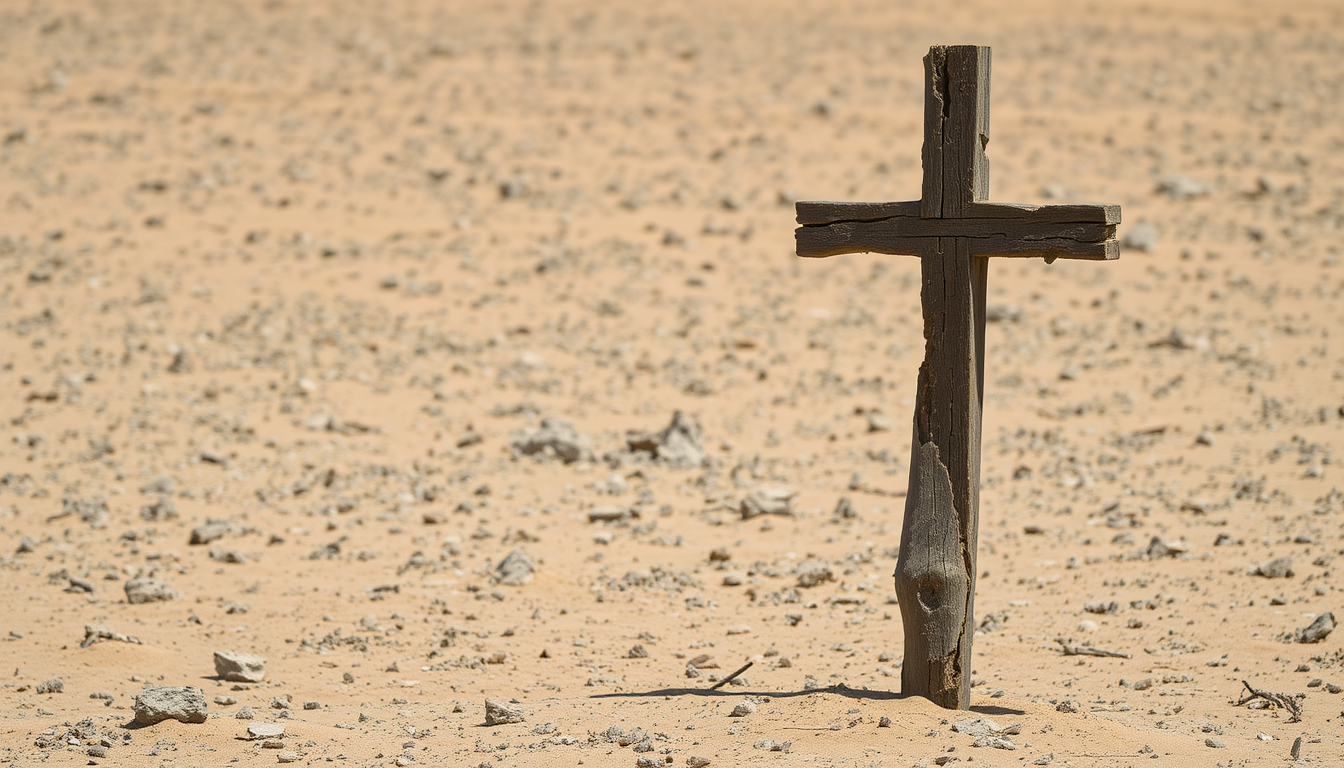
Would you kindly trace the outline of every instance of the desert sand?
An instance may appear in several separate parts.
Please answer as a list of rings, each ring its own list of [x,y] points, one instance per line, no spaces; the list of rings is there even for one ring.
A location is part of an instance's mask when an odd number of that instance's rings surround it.
[[[1344,634],[1301,631],[1339,610],[1344,530],[1344,266],[1344,8],[1335,2],[835,2],[612,4],[593,2],[70,2],[0,4],[0,744],[0,763],[19,765],[565,765],[1090,766],[1344,765]],[[997,259],[991,266],[972,712],[899,696],[903,630],[892,584],[909,466],[911,410],[923,345],[917,260],[876,254],[803,261],[792,254],[795,200],[910,200],[919,197],[923,55],[932,44],[992,45],[991,200],[1022,203],[1101,202],[1123,205],[1122,258],[1106,263]],[[135,701],[148,686],[194,686],[204,693],[191,722],[136,723]],[[215,650],[264,658],[260,682],[224,680]],[[1263,698],[1243,703],[1244,682],[1301,705],[1301,720]],[[522,722],[487,725],[486,698],[522,715]]]

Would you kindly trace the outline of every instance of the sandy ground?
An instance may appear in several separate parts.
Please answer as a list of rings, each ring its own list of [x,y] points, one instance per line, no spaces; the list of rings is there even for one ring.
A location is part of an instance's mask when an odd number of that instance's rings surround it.
[[[710,2],[658,5],[570,2],[55,2],[0,4],[0,639],[0,762],[18,765],[594,765],[710,765],[1261,766],[1290,761],[1330,766],[1344,762],[1344,631],[1306,645],[1295,634],[1340,605],[1336,562],[1344,539],[1344,309],[1344,8],[1333,2],[1104,3]],[[917,262],[864,254],[805,262],[793,256],[794,200],[909,200],[919,195],[923,52],[934,42],[993,45],[992,200],[1122,203],[1128,245],[1117,263],[995,261],[991,267],[973,713],[899,697],[902,631],[892,583],[908,469],[910,412],[922,350]],[[199,686],[209,703],[205,722],[133,726],[133,701],[144,685]],[[264,656],[264,681],[234,684],[216,676],[214,649]],[[546,418],[569,422],[581,438],[521,456]],[[1241,701],[1243,682],[1300,700],[1303,717]],[[138,576],[164,583],[170,600],[130,604],[127,589]],[[523,723],[485,726],[486,697],[520,706]],[[952,726],[975,715],[1004,727],[995,747]],[[499,568],[519,548],[534,562],[516,585]],[[284,724],[278,745],[245,739],[255,723]],[[81,645],[89,625],[135,638]],[[755,663],[735,684],[707,689],[747,660]],[[1066,656],[1061,642],[1124,656]],[[663,439],[676,411],[690,427]]]

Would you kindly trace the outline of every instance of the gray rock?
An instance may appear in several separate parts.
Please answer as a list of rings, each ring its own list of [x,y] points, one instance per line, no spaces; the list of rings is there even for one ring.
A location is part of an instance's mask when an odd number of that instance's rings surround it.
[[[197,526],[192,530],[189,544],[194,545],[201,545],[210,543],[228,534],[231,529],[230,523],[224,520],[208,519],[207,521]]]
[[[78,499],[67,497],[62,501],[62,512],[56,517],[76,516],[94,528],[101,528],[105,525],[110,511],[102,498]]]
[[[795,494],[791,489],[762,489],[753,492],[744,498],[740,503],[739,512],[743,521],[765,514],[792,516],[791,500]]]
[[[262,681],[265,676],[265,659],[259,656],[231,651],[215,650],[214,655],[214,665],[217,675],[225,681],[254,683]]]
[[[150,577],[137,577],[127,581],[124,586],[127,599],[130,604],[140,604],[175,600],[181,595],[174,590],[166,583]]]
[[[256,740],[278,738],[283,736],[285,732],[285,725],[276,723],[252,723],[247,728],[247,732],[249,739]]]
[[[1284,556],[1256,565],[1251,571],[1251,575],[1257,575],[1269,578],[1286,578],[1291,577],[1295,574],[1292,565],[1292,558],[1289,556]]]
[[[207,718],[207,703],[202,689],[192,686],[146,686],[135,699],[133,708],[135,715],[135,722],[142,725],[152,725],[165,720],[171,719],[186,723],[204,723]]]
[[[255,710],[249,706],[242,706],[235,715],[235,719],[248,720],[255,718]]]
[[[64,689],[64,684],[62,678],[54,678],[41,682],[36,687],[36,693],[41,694],[62,693]]]
[[[660,463],[679,468],[697,468],[705,466],[708,462],[708,456],[703,446],[700,427],[679,410],[674,412],[671,423],[660,433],[655,453],[656,458]]]
[[[487,698],[485,702],[485,725],[492,726],[524,722],[524,710],[518,705]]]
[[[707,768],[707,766],[711,765],[711,760],[705,757],[692,755],[687,758],[686,765],[690,768]]]
[[[144,520],[154,522],[161,522],[175,519],[179,515],[172,498],[164,497],[151,504],[140,507],[140,515]]]
[[[1213,190],[1211,185],[1180,174],[1167,174],[1160,178],[1156,187],[1156,193],[1165,194],[1177,199],[1186,199],[1209,196]]]
[[[745,717],[755,713],[758,709],[756,702],[750,699],[746,699],[738,703],[729,714],[730,717]]]
[[[553,455],[565,463],[572,463],[583,460],[591,460],[592,456],[591,444],[588,438],[580,434],[572,424],[562,419],[549,417],[542,420],[539,428],[531,433],[521,432],[514,435],[510,442],[511,448],[516,455]]]
[[[1335,621],[1332,612],[1327,612],[1320,615],[1307,627],[1296,632],[1293,638],[1297,643],[1315,643],[1325,639],[1335,628]]]
[[[1159,240],[1159,232],[1156,226],[1145,220],[1140,220],[1126,231],[1121,240],[1121,247],[1143,251],[1147,253],[1156,250]]]
[[[519,586],[529,583],[533,580],[535,572],[535,560],[521,547],[517,547],[508,554],[495,568],[494,577],[495,582],[502,585]]]

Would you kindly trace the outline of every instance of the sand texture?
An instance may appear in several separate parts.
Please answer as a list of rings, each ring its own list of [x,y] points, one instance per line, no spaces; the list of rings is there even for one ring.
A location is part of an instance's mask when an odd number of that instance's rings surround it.
[[[684,766],[1247,766],[1344,763],[1344,632],[1334,632],[1344,558],[1344,7],[1336,2],[745,2],[630,3],[227,0],[220,2],[0,2],[0,763],[13,765]],[[866,254],[802,260],[794,255],[794,202],[919,199],[924,54],[933,43],[992,45],[991,201],[1123,205],[1118,262],[994,259],[990,267],[971,713],[901,696],[902,624],[893,584],[910,466],[910,419],[924,347],[918,259]]]

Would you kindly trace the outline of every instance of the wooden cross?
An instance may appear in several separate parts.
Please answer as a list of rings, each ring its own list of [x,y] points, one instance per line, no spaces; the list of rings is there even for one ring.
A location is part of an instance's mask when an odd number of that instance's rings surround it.
[[[923,696],[945,708],[968,709],[977,539],[987,264],[989,256],[1114,260],[1120,255],[1114,231],[1121,218],[1119,205],[1019,205],[988,202],[989,168],[985,152],[989,134],[990,48],[978,46],[933,46],[925,58],[925,107],[922,198],[918,201],[889,203],[797,202],[796,252],[803,258],[863,252],[919,256],[921,262],[925,357],[919,372],[909,484],[895,581],[904,627],[903,694]]]

